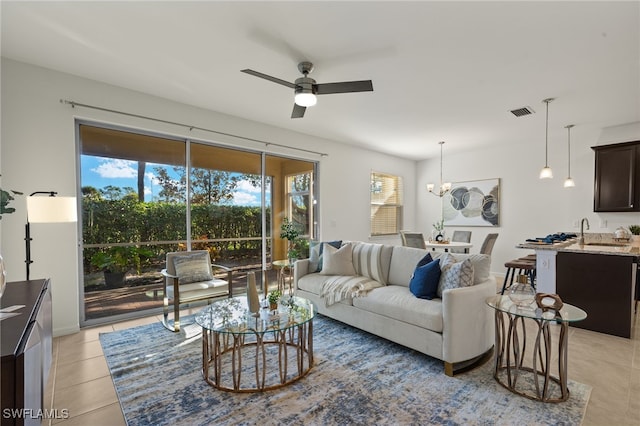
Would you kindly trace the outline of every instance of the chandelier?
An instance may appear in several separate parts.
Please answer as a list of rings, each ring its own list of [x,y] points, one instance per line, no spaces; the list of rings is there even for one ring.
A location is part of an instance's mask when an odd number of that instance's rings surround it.
[[[439,142],[440,148],[440,183],[439,187],[438,192],[434,192],[435,186],[433,183],[427,183],[427,190],[434,195],[439,197],[443,197],[446,193],[450,191],[451,187],[451,182],[443,182],[442,175],[443,153],[443,147],[444,141]]]

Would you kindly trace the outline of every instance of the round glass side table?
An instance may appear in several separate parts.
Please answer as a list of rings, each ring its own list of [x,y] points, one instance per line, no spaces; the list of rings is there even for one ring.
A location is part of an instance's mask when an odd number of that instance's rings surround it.
[[[495,310],[495,360],[494,377],[502,386],[515,393],[528,398],[544,402],[561,402],[569,399],[569,390],[567,386],[568,340],[568,327],[570,323],[584,320],[588,314],[580,308],[565,303],[559,310],[551,309],[544,310],[538,307],[534,300],[529,306],[518,306],[507,296],[497,295],[486,299],[486,304]],[[524,363],[527,356],[527,339],[525,319],[538,325],[528,363]],[[557,355],[558,376],[551,375],[552,355]],[[557,354],[553,350],[553,336],[552,329],[558,327]]]

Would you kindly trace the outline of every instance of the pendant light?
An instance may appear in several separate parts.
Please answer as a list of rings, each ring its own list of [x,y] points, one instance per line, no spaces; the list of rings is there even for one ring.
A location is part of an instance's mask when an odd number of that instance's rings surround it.
[[[548,98],[543,100],[544,103],[546,103],[546,119],[545,142],[545,166],[540,172],[539,178],[544,179],[553,178],[553,174],[551,169],[548,165],[548,132],[549,112],[548,114],[549,107],[549,103],[555,99],[553,98]]]
[[[451,188],[452,184],[449,182],[443,182],[442,175],[443,153],[443,147],[444,141],[439,142],[440,148],[440,184],[438,192],[434,192],[435,185],[432,183],[427,184],[427,190],[434,195],[439,197],[443,197]]]
[[[567,177],[564,182],[564,187],[567,188],[575,187],[575,183],[573,179],[571,178],[570,163],[570,157],[571,153],[570,146],[570,131],[572,127],[574,127],[575,126],[571,124],[564,127],[567,129],[568,135],[568,173]]]

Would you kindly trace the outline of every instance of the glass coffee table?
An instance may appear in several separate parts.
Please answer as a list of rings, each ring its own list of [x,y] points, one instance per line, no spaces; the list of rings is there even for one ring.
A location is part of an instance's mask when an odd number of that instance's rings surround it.
[[[565,303],[558,309],[540,309],[534,300],[527,306],[518,306],[507,295],[496,295],[487,299],[485,303],[495,310],[495,362],[494,377],[502,386],[515,393],[528,398],[544,402],[562,402],[570,398],[567,383],[568,343],[568,323],[584,320],[588,314],[580,308]],[[533,342],[531,362],[525,365],[527,339],[525,319],[531,320],[537,324],[537,331]],[[552,363],[552,329],[555,325],[559,328],[556,354],[558,363],[557,376],[551,375]]]
[[[202,327],[202,370],[205,381],[217,389],[235,392],[257,392],[276,389],[294,382],[305,376],[313,366],[313,328],[314,308],[309,300],[294,296],[286,296],[281,299],[277,310],[271,311],[263,307],[256,315],[249,312],[246,297],[235,297],[214,302],[198,313],[195,318],[196,323]]]

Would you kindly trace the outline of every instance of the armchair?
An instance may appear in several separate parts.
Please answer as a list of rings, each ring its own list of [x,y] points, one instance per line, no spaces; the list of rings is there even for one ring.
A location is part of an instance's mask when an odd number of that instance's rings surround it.
[[[232,269],[223,266],[212,264],[209,252],[206,249],[186,252],[169,252],[166,256],[166,269],[160,271],[165,278],[163,325],[171,331],[176,332],[180,331],[180,305],[192,302],[232,296]],[[226,272],[226,280],[214,277],[213,270],[222,270]],[[174,315],[173,326],[169,321],[169,305],[173,305]]]

